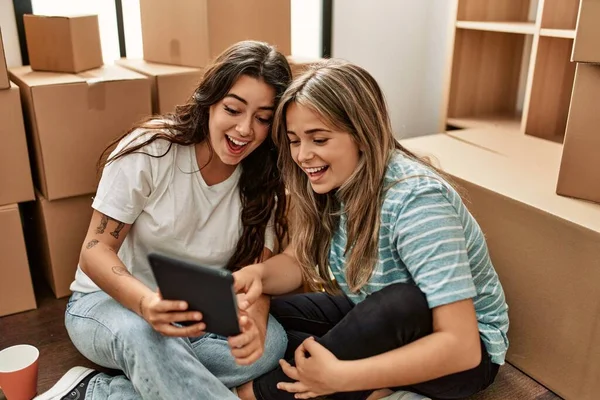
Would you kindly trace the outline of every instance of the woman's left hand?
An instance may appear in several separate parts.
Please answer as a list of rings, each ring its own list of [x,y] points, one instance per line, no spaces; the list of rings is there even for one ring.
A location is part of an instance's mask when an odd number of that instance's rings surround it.
[[[266,332],[262,331],[251,317],[247,315],[242,315],[240,318],[240,326],[242,333],[236,336],[230,337],[228,339],[229,346],[237,364],[242,365],[250,365],[259,359],[262,355],[264,351],[264,345],[266,336]]]
[[[343,391],[340,387],[340,383],[342,380],[342,369],[343,361],[338,360],[330,351],[310,337],[303,342],[295,351],[295,367],[284,360],[280,360],[280,364],[285,374],[297,382],[280,382],[277,386],[280,390],[284,390],[291,393],[296,393],[295,398],[302,399],[307,399]]]

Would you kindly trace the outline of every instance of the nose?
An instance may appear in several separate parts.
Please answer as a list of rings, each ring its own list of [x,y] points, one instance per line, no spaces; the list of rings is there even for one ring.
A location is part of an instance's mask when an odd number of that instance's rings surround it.
[[[298,163],[302,163],[306,162],[310,160],[314,157],[314,154],[310,145],[309,144],[305,144],[301,142],[299,147],[298,154]]]
[[[236,126],[236,131],[243,137],[249,136],[251,134],[252,128],[251,118],[246,118],[238,123]]]

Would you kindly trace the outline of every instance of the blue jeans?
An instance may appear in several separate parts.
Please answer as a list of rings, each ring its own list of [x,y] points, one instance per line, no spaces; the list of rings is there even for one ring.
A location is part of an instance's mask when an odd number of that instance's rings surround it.
[[[229,389],[254,379],[277,367],[279,359],[283,357],[287,344],[286,332],[273,317],[269,317],[264,353],[261,358],[250,366],[240,366],[236,364],[229,348],[226,338],[211,334],[195,338],[178,338],[164,336],[157,332],[143,319],[133,312],[127,309],[104,292],[100,291],[88,294],[74,293],[67,306],[65,324],[69,335],[76,348],[89,360],[104,367],[123,371],[125,375],[115,376],[100,374],[93,378],[86,393],[86,398],[95,400],[110,399],[238,399]]]

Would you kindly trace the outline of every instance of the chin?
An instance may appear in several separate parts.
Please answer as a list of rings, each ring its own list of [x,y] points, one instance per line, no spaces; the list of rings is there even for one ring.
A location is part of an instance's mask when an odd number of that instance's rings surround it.
[[[333,189],[327,185],[312,185],[311,183],[311,186],[314,192],[318,194],[326,194],[332,191]]]

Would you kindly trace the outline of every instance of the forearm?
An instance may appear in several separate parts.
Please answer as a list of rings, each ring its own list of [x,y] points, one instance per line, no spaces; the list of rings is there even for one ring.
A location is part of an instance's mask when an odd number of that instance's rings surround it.
[[[479,341],[468,341],[462,340],[457,336],[447,332],[436,332],[409,344],[391,351],[375,356],[364,359],[344,362],[344,391],[354,391],[405,386],[427,381],[476,367],[480,362],[481,354]]]
[[[292,256],[284,252],[272,257],[261,264],[259,264],[262,268],[261,272],[263,289],[263,293],[273,295],[279,295],[291,292],[299,288],[302,284],[302,276],[300,268],[298,264]]]
[[[94,239],[90,240],[86,240],[80,258],[80,265],[82,269],[98,287],[104,291],[125,307],[141,315],[141,303],[146,296],[154,294],[148,287],[130,274],[125,266],[116,253],[114,249],[107,245]]]
[[[256,302],[249,307],[247,311],[249,316],[253,319],[259,328],[265,333],[268,319],[270,304],[270,296],[266,295],[262,295]]]

